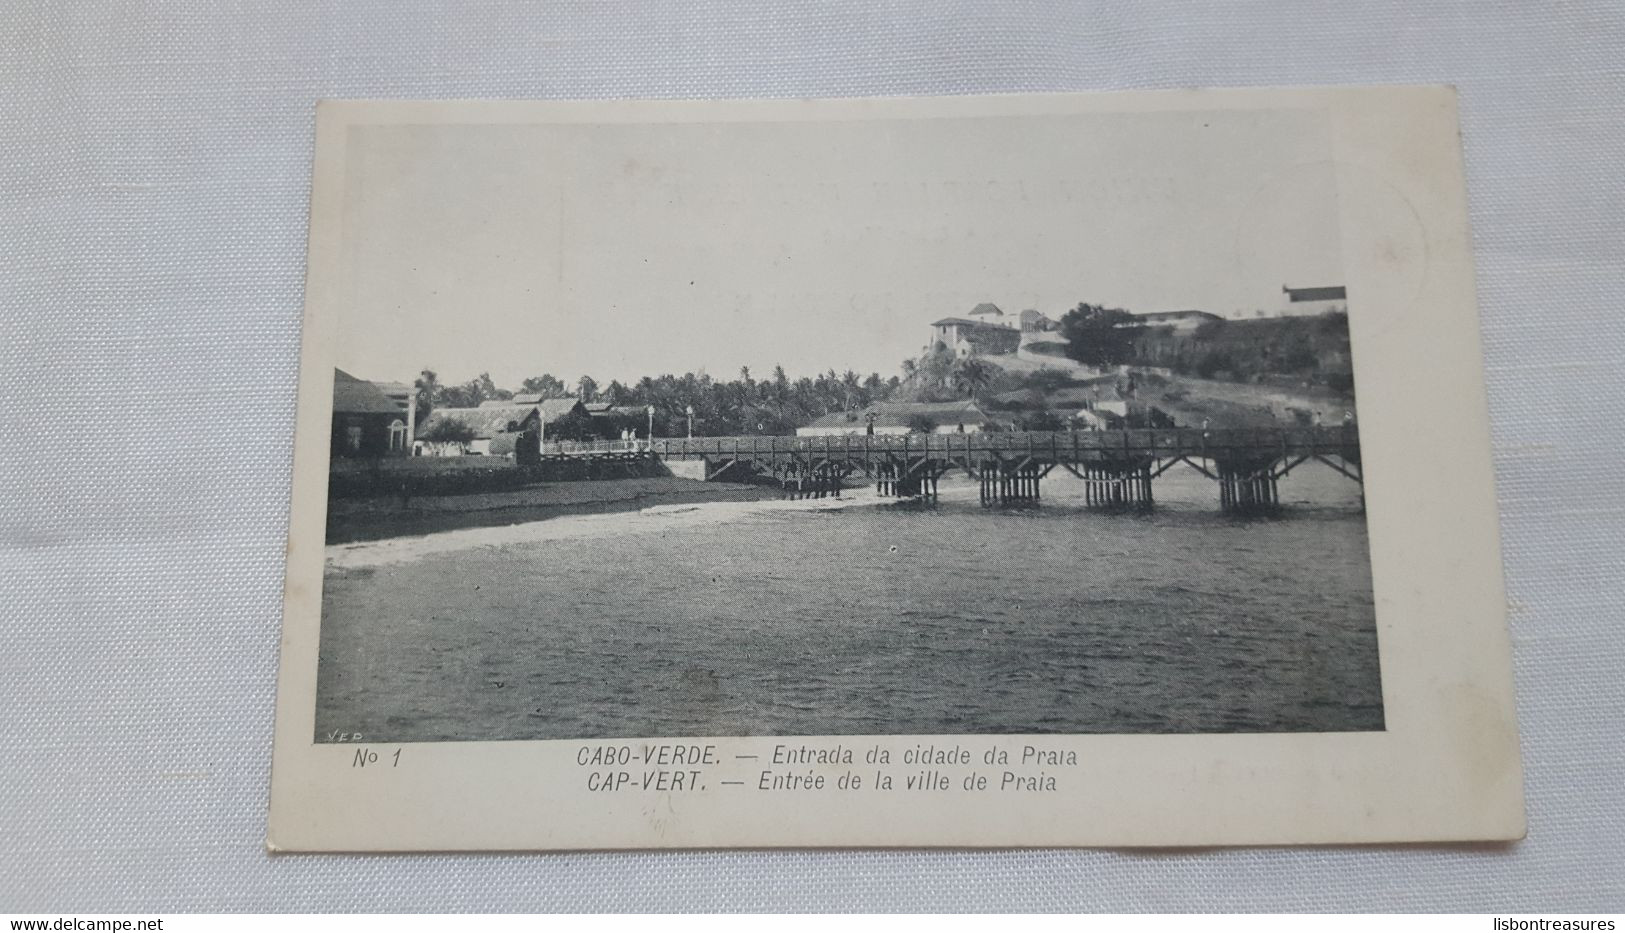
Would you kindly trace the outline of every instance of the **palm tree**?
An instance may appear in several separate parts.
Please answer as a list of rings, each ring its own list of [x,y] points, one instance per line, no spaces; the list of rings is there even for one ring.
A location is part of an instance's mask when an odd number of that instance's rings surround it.
[[[971,401],[975,401],[977,393],[988,385],[992,378],[992,373],[987,364],[974,357],[967,357],[957,362],[952,371],[952,378],[956,389],[967,394]]]
[[[589,375],[583,375],[578,379],[577,390],[579,400],[585,403],[594,401],[598,390],[598,383]]]
[[[861,379],[856,372],[849,369],[841,376],[840,383],[844,401],[844,406],[848,411],[867,403],[861,392]]]
[[[416,398],[416,417],[420,423],[427,418],[436,403],[440,400],[441,390],[436,372],[429,369],[423,369],[414,383]]]

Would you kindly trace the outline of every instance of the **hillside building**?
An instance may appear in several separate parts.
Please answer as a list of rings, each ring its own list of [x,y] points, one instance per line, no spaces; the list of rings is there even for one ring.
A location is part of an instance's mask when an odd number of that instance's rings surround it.
[[[983,302],[972,309],[969,317],[947,317],[932,323],[932,336],[926,347],[927,353],[940,346],[958,358],[964,358],[976,354],[1005,354],[1014,352],[1022,339],[1014,317],[1007,316],[995,305]]]
[[[1018,316],[1020,332],[1024,335],[1047,333],[1058,331],[1060,326],[1058,321],[1052,319],[1035,309],[1025,309]]]
[[[1281,291],[1286,300],[1275,308],[1259,309],[1240,314],[1242,318],[1308,317],[1331,313],[1346,313],[1348,308],[1346,286],[1329,286],[1295,287],[1283,284]]]
[[[971,331],[978,326],[978,322],[963,318],[947,317],[932,323],[932,338],[927,349],[933,349],[940,345],[957,357],[969,357],[974,350],[970,335]]]
[[[878,403],[866,409],[827,414],[796,430],[797,437],[861,435],[903,435],[913,433],[951,434],[956,433],[978,433],[996,424],[974,401]]]
[[[1328,286],[1297,288],[1282,285],[1282,291],[1288,297],[1285,308],[1282,312],[1282,316],[1313,316],[1330,313],[1347,312],[1347,301],[1346,286]]]
[[[989,302],[984,302],[975,306],[970,313],[970,318],[979,323],[990,324],[998,326],[1010,326],[1006,320],[1003,311],[997,306]]]
[[[1347,301],[1346,286],[1329,286],[1294,288],[1283,284],[1282,290],[1288,297],[1289,304],[1303,304],[1329,302],[1343,302]]]

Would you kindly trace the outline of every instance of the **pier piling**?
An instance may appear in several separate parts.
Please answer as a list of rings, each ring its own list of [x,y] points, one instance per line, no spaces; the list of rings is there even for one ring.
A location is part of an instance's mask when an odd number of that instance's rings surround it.
[[[1272,461],[1256,462],[1221,462],[1217,464],[1221,509],[1237,514],[1260,514],[1271,513],[1279,509],[1278,477]]]
[[[1147,461],[1133,462],[1105,461],[1081,464],[1076,472],[1085,483],[1085,502],[1087,506],[1105,511],[1117,511],[1152,508],[1153,503],[1151,462]]]
[[[979,465],[980,501],[982,505],[991,507],[1003,504],[1035,502],[1039,500],[1042,474],[1040,466],[1030,461],[1020,463],[1006,460],[985,460]]]

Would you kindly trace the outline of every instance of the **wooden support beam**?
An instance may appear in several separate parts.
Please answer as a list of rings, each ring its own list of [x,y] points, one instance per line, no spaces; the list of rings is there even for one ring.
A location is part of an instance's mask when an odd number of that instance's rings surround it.
[[[1314,458],[1335,470],[1346,477],[1363,485],[1363,468],[1360,474],[1355,473],[1327,458],[1326,456],[1317,454]]]
[[[1220,476],[1197,463],[1188,456],[1182,456],[1178,458],[1194,469],[1211,479],[1219,480]]]
[[[1274,470],[1271,474],[1273,478],[1277,480],[1287,475],[1293,469],[1310,459],[1310,455],[1303,455],[1287,463],[1278,470]]]

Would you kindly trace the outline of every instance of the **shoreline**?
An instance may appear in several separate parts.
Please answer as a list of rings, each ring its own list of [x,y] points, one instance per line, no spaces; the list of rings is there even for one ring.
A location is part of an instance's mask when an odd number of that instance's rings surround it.
[[[504,526],[576,515],[626,512],[664,505],[758,501],[780,498],[777,490],[743,484],[711,483],[668,477],[657,477],[540,484],[513,491],[452,496],[418,497],[405,504],[395,497],[330,501],[327,516],[326,544],[330,546],[433,534],[461,529]]]
[[[879,496],[869,487],[847,488],[841,498],[791,500],[765,488],[682,481],[696,485],[717,486],[716,490],[677,488],[661,491],[627,491],[625,495],[521,506],[460,511],[431,511],[428,518],[421,514],[398,520],[397,529],[421,520],[426,526],[436,524],[435,517],[454,517],[456,521],[416,533],[399,533],[329,542],[324,549],[327,573],[414,561],[427,556],[465,550],[574,539],[586,536],[619,536],[661,532],[686,527],[726,523],[746,516],[778,512],[834,511],[855,507],[886,506],[908,501]],[[633,484],[646,480],[611,480],[595,482]]]

